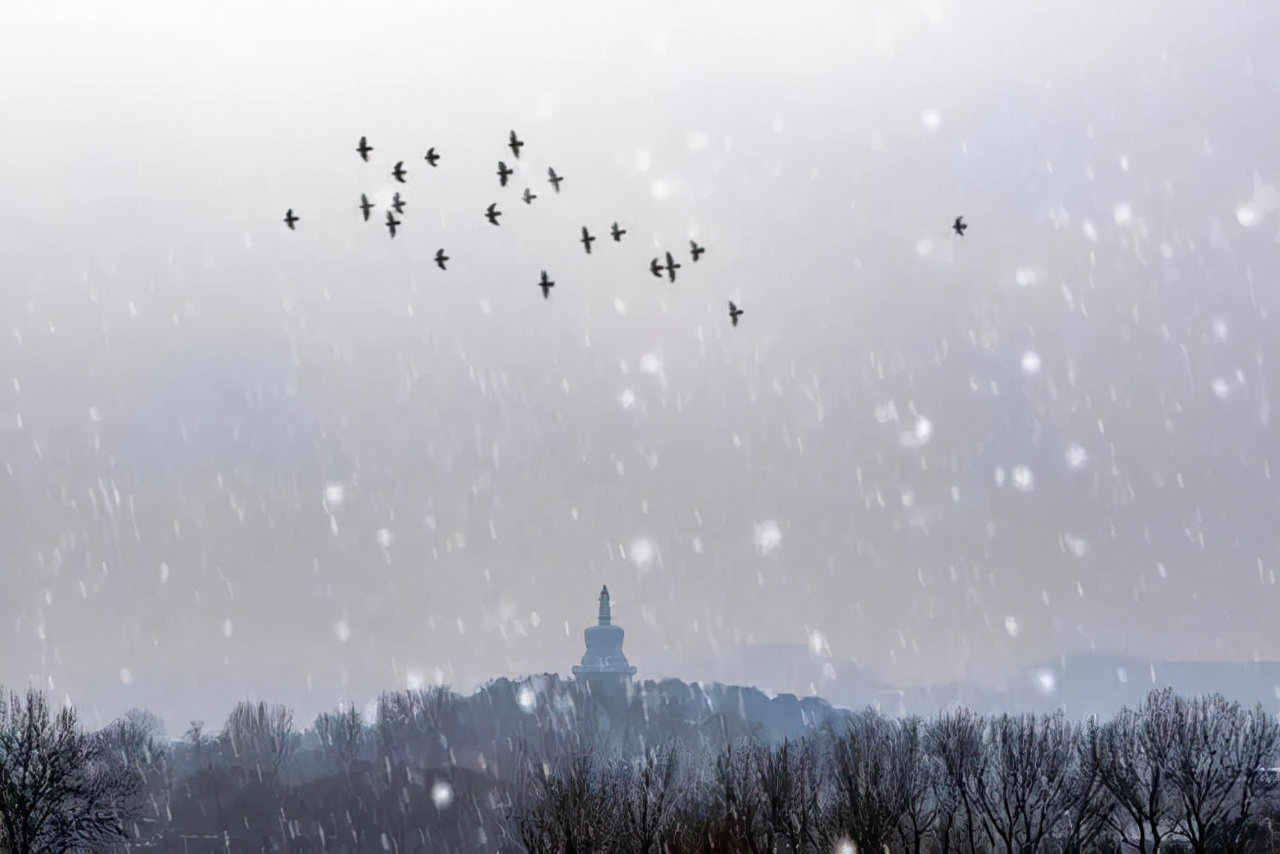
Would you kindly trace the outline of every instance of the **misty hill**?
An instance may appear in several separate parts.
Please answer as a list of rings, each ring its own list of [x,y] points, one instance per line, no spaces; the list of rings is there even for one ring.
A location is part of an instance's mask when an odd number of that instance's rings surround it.
[[[835,659],[804,644],[741,644],[731,648],[720,663],[718,674],[731,680],[758,685],[767,690],[821,695],[834,708],[860,710],[872,705],[891,715],[921,715],[929,718],[943,709],[966,706],[981,714],[1063,711],[1076,721],[1095,714],[1107,718],[1125,707],[1137,707],[1152,689],[1168,688],[1187,696],[1218,694],[1249,707],[1259,702],[1269,711],[1280,712],[1280,662],[1177,662],[1149,656],[1079,651],[1028,667],[1001,686],[959,681],[924,685],[896,685],[880,679],[853,661]]]
[[[678,679],[648,680],[632,683],[623,695],[599,696],[579,682],[551,673],[514,679],[496,678],[468,697],[450,695],[447,708],[429,714],[432,726],[441,733],[451,765],[482,771],[521,744],[546,749],[567,741],[593,745],[609,744],[624,753],[638,753],[658,744],[681,741],[691,745],[749,736],[770,743],[797,739],[830,721],[840,720],[846,714],[822,698],[785,693],[772,696],[756,688],[712,683],[686,683]],[[415,691],[382,696],[379,714],[389,698],[415,695]],[[444,689],[426,689],[439,695]],[[444,762],[444,755],[431,759]]]
[[[1026,670],[1009,685],[1010,706],[1019,710],[1044,711],[1064,708],[1070,717],[1079,719],[1090,715],[1109,716],[1125,706],[1136,707],[1153,688],[1170,688],[1177,693],[1190,696],[1216,693],[1247,706],[1259,704],[1272,713],[1280,710],[1280,662],[1178,662],[1142,656],[1090,653],[1074,653]]]

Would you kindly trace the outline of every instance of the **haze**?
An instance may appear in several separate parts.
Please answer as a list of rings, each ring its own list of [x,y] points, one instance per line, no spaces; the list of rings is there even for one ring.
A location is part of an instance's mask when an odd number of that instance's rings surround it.
[[[1276,515],[1280,457],[1270,393],[1277,380],[1280,249],[1280,7],[1263,3],[1039,2],[698,3],[9,3],[0,12],[0,684],[53,686],[94,722],[142,705],[179,728],[195,717],[218,723],[246,695],[294,705],[302,721],[341,700],[438,679],[465,691],[495,676],[570,670],[604,582],[640,677],[720,678],[738,645],[798,643],[899,684],[956,679],[997,682],[1018,668],[1075,649],[1126,651],[1189,660],[1279,659]],[[409,169],[403,226],[393,241],[381,225],[397,159]],[[500,189],[494,172],[512,128],[527,142],[511,185]],[[676,284],[650,277],[648,260],[668,248],[686,257]],[[575,240],[583,224],[602,237],[589,257]],[[356,208],[362,191],[380,206],[367,225]],[[497,230],[481,214],[495,200],[507,214]],[[558,282],[548,301],[535,285],[542,268]],[[367,165],[353,151],[362,133],[376,149]],[[549,165],[566,177],[558,197],[544,180]],[[728,299],[746,309],[738,329],[727,323]],[[708,248],[696,266],[686,256],[690,237]],[[615,219],[630,232],[620,245],[604,233]],[[454,259],[444,274],[430,260],[440,246]],[[280,221],[291,206],[302,220],[291,234]],[[959,213],[971,226],[963,239],[948,230]]]

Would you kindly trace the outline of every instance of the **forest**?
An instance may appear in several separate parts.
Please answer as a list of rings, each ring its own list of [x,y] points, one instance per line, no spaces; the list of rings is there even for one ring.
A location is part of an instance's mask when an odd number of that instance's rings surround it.
[[[172,738],[156,715],[135,709],[96,732],[86,732],[71,706],[53,709],[42,691],[6,692],[0,707],[0,850],[7,854],[139,851],[160,854],[419,854],[423,852],[526,852],[530,854],[855,854],[1113,854],[1117,852],[1256,854],[1280,851],[1280,726],[1275,715],[1213,695],[1187,698],[1162,689],[1108,720],[1073,721],[1062,713],[979,715],[966,708],[948,708],[932,718],[886,716],[873,708],[851,713],[808,699],[790,704],[795,726],[752,710],[752,690],[652,681],[620,695],[596,694],[570,680],[550,676],[491,682],[469,697],[439,686],[383,694],[370,710],[342,706],[300,727],[288,707],[248,701],[237,704],[219,729],[197,721]]]

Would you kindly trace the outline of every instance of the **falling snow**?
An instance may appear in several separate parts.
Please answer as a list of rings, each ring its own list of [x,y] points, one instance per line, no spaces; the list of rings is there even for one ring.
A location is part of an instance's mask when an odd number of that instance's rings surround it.
[[[754,536],[755,546],[759,554],[768,555],[780,548],[782,541],[782,532],[777,522],[770,520],[754,524]]]
[[[446,781],[438,781],[432,786],[431,793],[432,801],[437,809],[445,809],[453,802],[453,789]]]
[[[422,81],[469,80],[468,92],[503,91],[464,48],[416,44],[433,22],[418,12],[357,28],[308,12],[303,40],[287,14],[252,21],[306,74],[271,75],[271,53],[234,47],[240,13],[221,10],[188,39],[163,15],[141,36],[112,19],[16,22],[0,66],[31,78],[5,105],[30,138],[5,187],[15,209],[0,332],[0,542],[6,549],[0,672],[74,706],[89,730],[151,702],[176,740],[191,719],[217,730],[240,699],[289,704],[304,744],[318,713],[344,703],[375,725],[383,690],[472,692],[496,679],[521,738],[585,720],[569,690],[606,583],[638,677],[751,685],[793,704],[815,698],[930,714],[954,701],[1085,714],[1136,705],[1159,681],[1241,691],[1249,704],[1280,699],[1274,442],[1280,227],[1275,63],[1257,49],[1266,16],[1242,3],[1210,16],[1171,8],[1153,29],[1141,9],[1119,9],[1114,32],[1133,35],[1124,50],[1080,51],[1075,6],[1011,17],[926,3],[765,16],[577,14],[562,27],[515,9],[494,37],[520,78],[508,98],[451,97]],[[397,777],[437,825],[485,807],[469,786],[511,758],[439,728],[438,757]],[[262,91],[263,98],[218,97],[172,121],[142,86],[168,73],[153,46],[182,42],[182,79],[200,91]],[[87,137],[43,119],[50,103],[114,117]],[[442,839],[368,830],[365,848],[446,847]],[[982,82],[928,71],[974,66],[981,76],[1020,81],[986,104]],[[198,143],[228,139],[228,127],[254,156],[208,157]],[[160,135],[164,156],[135,169],[128,142]],[[397,192],[409,205],[393,242],[381,222]],[[710,690],[688,693],[701,721],[716,713]],[[121,66],[75,48],[93,42],[131,60]],[[681,266],[674,282],[647,269],[669,253]],[[364,132],[377,148],[368,162],[351,150]],[[548,299],[534,287],[542,268],[558,282]],[[574,239],[585,224],[598,239],[588,255]],[[505,213],[499,229],[480,216],[493,200]],[[492,174],[499,158],[514,170],[506,188]],[[316,52],[344,32],[351,51]],[[287,206],[301,213],[297,232],[279,222]],[[512,126],[527,143],[518,155],[505,146]],[[60,71],[89,62],[81,87]],[[1213,662],[1252,670],[1234,683]],[[1176,89],[1178,110],[1151,107]],[[836,122],[828,105],[854,99]],[[747,311],[731,326],[728,300]]]
[[[657,551],[652,540],[646,537],[638,537],[628,546],[627,553],[630,560],[641,570],[650,569],[655,559]]]

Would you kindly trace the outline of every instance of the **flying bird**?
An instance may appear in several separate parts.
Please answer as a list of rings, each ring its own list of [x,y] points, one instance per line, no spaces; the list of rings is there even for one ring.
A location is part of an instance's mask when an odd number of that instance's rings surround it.
[[[518,139],[516,132],[512,130],[509,136],[509,146],[513,152],[514,155],[518,160],[520,156],[520,149],[524,144],[524,142]]]
[[[663,267],[658,258],[651,259],[650,270],[655,277],[661,278]]]
[[[952,228],[959,236],[963,237],[965,229],[969,226],[963,222],[963,216],[957,216]]]
[[[362,136],[359,141],[359,144],[356,150],[365,162],[369,162],[369,153],[373,151],[373,147],[368,145],[366,136]]]
[[[434,147],[428,149],[424,159],[434,168],[442,157],[436,152]]]
[[[406,171],[403,165],[403,161],[396,162],[396,164],[392,174],[397,181],[401,183],[406,183],[404,178]]]
[[[537,198],[536,194],[533,194],[529,188],[526,188],[523,194],[522,198],[526,204],[531,204],[533,200]]]
[[[705,248],[699,246],[695,241],[690,240],[692,259],[696,263],[699,259],[700,255],[706,251]]]
[[[554,168],[549,168],[548,172],[549,176],[549,180],[555,189],[556,193],[560,193],[560,183],[563,179],[562,177],[557,175]]]
[[[666,263],[665,268],[667,271],[670,281],[674,282],[676,278],[676,270],[683,266],[675,262],[675,260],[670,252],[666,252]]]
[[[616,222],[612,224],[611,230],[611,234],[615,242],[620,242],[622,235],[628,232],[624,229],[620,229],[618,223]]]
[[[399,192],[396,192],[393,197],[392,206],[397,214],[403,214],[403,209],[407,203],[401,199]]]
[[[287,210],[287,212],[284,221],[290,230],[295,230],[295,223],[300,219],[295,216],[291,208]]]
[[[585,248],[586,254],[591,254],[591,244],[596,238],[590,235],[586,226],[582,227],[582,236],[580,242],[582,242]]]
[[[733,326],[736,327],[738,324],[738,317],[744,313],[742,309],[738,308],[733,301],[729,301],[728,305],[729,307],[729,315]]]
[[[387,211],[386,225],[389,229],[390,237],[393,238],[396,236],[396,229],[399,224],[400,226],[400,221],[396,219],[391,211]]]
[[[492,203],[487,208],[485,216],[495,226],[499,225],[497,218],[503,214],[496,209],[496,203]]]
[[[437,250],[434,260],[438,267],[442,270],[446,270],[446,262],[450,260],[448,256],[445,253],[443,248]]]
[[[538,286],[542,288],[544,299],[549,298],[550,289],[556,284],[549,279],[545,269],[541,273],[541,278]]]
[[[374,205],[367,200],[367,195],[362,193],[360,208],[362,210],[364,221],[369,221],[370,217],[370,212]]]
[[[505,162],[499,161],[497,173],[500,180],[500,185],[504,187],[507,185],[509,175],[510,175],[514,172],[506,166]]]

